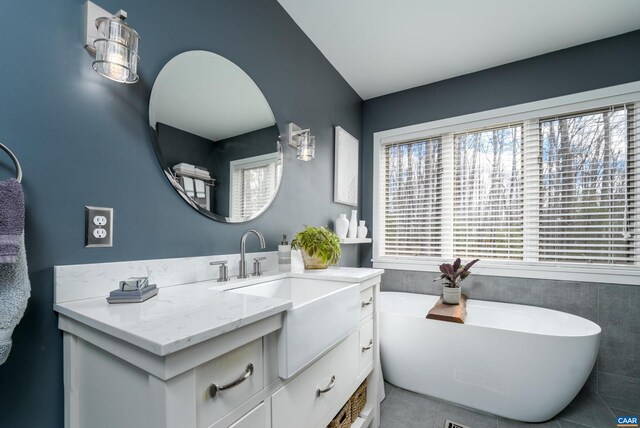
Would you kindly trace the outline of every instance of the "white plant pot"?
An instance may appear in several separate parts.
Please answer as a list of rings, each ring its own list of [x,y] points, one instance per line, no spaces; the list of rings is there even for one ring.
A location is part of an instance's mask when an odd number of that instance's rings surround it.
[[[461,292],[461,288],[459,287],[452,288],[452,287],[443,286],[443,299],[445,303],[450,304],[459,304],[460,300]]]

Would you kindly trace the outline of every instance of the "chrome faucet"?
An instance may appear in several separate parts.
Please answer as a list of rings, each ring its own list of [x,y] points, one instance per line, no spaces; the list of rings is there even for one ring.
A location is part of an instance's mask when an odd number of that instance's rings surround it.
[[[264,238],[262,234],[258,231],[254,229],[247,229],[243,234],[241,238],[240,251],[241,258],[240,261],[238,278],[241,279],[248,278],[247,272],[247,268],[245,258],[245,247],[246,239],[249,235],[251,233],[255,234],[258,238],[260,242],[260,248],[263,249],[266,247]]]

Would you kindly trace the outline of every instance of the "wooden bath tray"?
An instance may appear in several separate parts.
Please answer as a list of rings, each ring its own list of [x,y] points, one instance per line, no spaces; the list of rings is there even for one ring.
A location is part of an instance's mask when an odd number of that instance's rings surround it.
[[[459,323],[464,323],[467,314],[466,307],[467,295],[462,294],[460,298],[460,303],[456,305],[445,304],[442,295],[434,306],[428,313],[426,316],[427,319],[431,319]]]

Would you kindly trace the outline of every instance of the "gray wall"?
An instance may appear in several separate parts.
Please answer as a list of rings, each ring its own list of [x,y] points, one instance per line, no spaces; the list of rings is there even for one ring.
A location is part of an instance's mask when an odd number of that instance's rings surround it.
[[[477,275],[471,275],[462,285],[464,294],[474,299],[538,306],[570,313],[592,320],[601,326],[602,330],[599,352],[596,367],[586,387],[598,392],[610,407],[623,411],[636,414],[640,413],[640,323],[638,317],[638,308],[640,304],[640,287],[628,285],[604,284],[564,281],[541,280]],[[440,275],[436,273],[411,271],[387,270],[383,275],[381,289],[385,291],[396,291],[438,295],[442,292],[441,281],[432,281]]]
[[[362,199],[363,219],[372,224],[373,133],[379,131],[600,88],[640,80],[640,30],[619,36],[583,45],[365,101],[363,107],[362,184]],[[640,322],[638,316],[640,288],[635,286],[474,276],[464,286],[471,298],[526,304],[557,309],[583,316],[597,322],[603,329],[597,372],[590,383],[614,407],[631,412],[640,412]],[[432,282],[433,274],[416,272],[386,271],[383,282],[383,289],[438,294],[441,290]],[[362,253],[362,266],[371,266],[371,253],[368,249]]]
[[[91,58],[83,48],[83,0],[9,0],[0,2],[0,13],[6,18],[1,28],[0,87],[0,140],[14,150],[23,165],[27,212],[26,233],[32,293],[26,315],[15,331],[13,351],[0,370],[0,424],[4,427],[60,427],[63,422],[63,401],[61,336],[52,307],[52,269],[53,265],[205,255],[238,252],[240,234],[250,226],[265,232],[269,250],[275,250],[282,233],[292,233],[306,224],[325,224],[350,208],[332,203],[333,149],[333,125],[341,125],[359,139],[361,135],[361,100],[274,0],[99,0],[98,4],[111,12],[123,7],[129,14],[129,22],[141,35],[140,82],[132,86],[114,83],[97,75],[91,68]],[[211,50],[233,61],[253,78],[272,108],[279,125],[290,121],[312,129],[318,139],[315,162],[296,162],[294,152],[286,147],[283,183],[276,200],[264,215],[246,225],[219,224],[197,213],[178,196],[161,172],[150,140],[147,114],[151,85],[164,64],[176,54],[193,49]],[[114,248],[84,249],[84,205],[114,207]],[[358,265],[358,249],[345,247],[344,264]],[[7,159],[0,155],[0,180],[12,173]],[[258,250],[254,240],[249,240],[248,251]]]

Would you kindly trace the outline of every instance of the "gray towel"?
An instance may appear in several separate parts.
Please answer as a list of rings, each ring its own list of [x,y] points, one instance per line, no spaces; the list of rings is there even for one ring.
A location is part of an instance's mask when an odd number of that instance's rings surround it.
[[[0,181],[0,264],[5,263],[16,263],[20,247],[23,243],[22,236],[24,228],[24,198],[21,184],[14,178]]]
[[[30,286],[24,242],[24,235],[21,234],[19,240],[19,251],[16,263],[10,264],[0,264],[0,365],[5,362],[11,349],[11,336],[15,327],[22,317],[25,311],[30,294]]]

